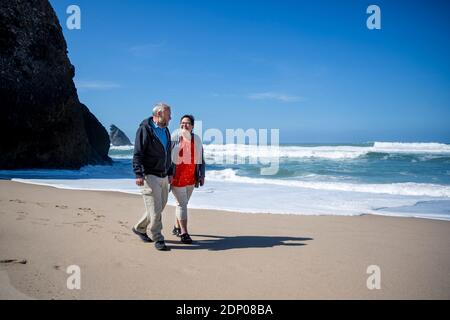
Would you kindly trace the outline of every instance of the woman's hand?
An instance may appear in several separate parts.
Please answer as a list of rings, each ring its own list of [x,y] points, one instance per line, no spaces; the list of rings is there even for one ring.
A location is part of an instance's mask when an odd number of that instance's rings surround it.
[[[185,140],[190,141],[191,139],[191,132],[189,130],[183,129],[181,131],[181,138],[182,136]]]

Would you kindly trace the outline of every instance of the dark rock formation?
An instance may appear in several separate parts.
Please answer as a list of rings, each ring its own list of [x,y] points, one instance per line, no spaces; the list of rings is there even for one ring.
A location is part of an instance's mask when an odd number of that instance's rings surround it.
[[[67,47],[59,22],[53,9],[47,0],[8,0],[0,2],[0,102],[1,106],[0,129],[0,168],[6,169],[23,168],[78,168],[87,164],[107,164],[111,163],[108,153],[110,143],[108,133],[87,107],[79,102],[73,79],[75,71],[67,56]]]
[[[113,124],[110,127],[110,140],[112,145],[115,146],[125,146],[132,145],[132,144],[129,139],[126,135],[124,135],[126,134]]]

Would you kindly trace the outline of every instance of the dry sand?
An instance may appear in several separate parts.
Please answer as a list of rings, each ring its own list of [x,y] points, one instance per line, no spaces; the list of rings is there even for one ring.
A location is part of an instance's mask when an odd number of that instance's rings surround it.
[[[0,299],[252,299],[450,299],[450,222],[421,219],[374,216],[349,217],[252,214],[189,209],[190,232],[196,243],[184,246],[171,232],[174,216],[174,207],[167,206],[163,214],[164,236],[172,251],[158,252],[151,243],[143,243],[130,229],[144,211],[142,197],[122,193],[63,190],[49,187],[30,185],[2,180],[0,187]],[[379,265],[381,273],[381,289],[368,290],[367,285],[367,268],[371,265]],[[67,268],[72,265],[79,265],[81,273],[81,290],[67,288]]]

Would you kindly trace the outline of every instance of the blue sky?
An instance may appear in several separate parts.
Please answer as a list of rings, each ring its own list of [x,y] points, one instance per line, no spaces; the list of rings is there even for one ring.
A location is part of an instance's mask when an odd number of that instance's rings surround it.
[[[69,57],[76,70],[75,80],[80,98],[107,128],[113,123],[124,130],[132,139],[141,120],[149,116],[153,104],[163,100],[173,107],[172,129],[176,128],[181,114],[191,113],[203,122],[203,128],[256,128],[279,128],[281,142],[342,142],[397,141],[450,142],[450,36],[450,1],[362,1],[358,0],[300,1],[229,0],[191,1],[50,0],[60,20],[68,46]],[[376,3],[381,9],[381,30],[370,30],[366,27],[367,7]],[[66,26],[67,6],[77,4],[81,10],[81,30],[69,30]]]

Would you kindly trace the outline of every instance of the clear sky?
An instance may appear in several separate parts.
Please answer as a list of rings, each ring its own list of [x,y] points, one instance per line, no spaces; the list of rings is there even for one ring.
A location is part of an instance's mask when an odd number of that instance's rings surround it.
[[[374,1],[348,0],[310,1],[220,0],[199,1],[81,0],[50,0],[60,20],[68,46],[69,57],[76,70],[75,80],[81,102],[85,103],[107,129],[114,123],[133,139],[138,124],[149,115],[154,102],[165,101],[174,108],[171,129],[176,128],[181,114],[192,113],[206,128],[279,128],[281,142],[365,142],[369,141],[434,142],[450,142],[450,1],[408,1],[404,0]],[[81,10],[81,30],[69,30],[66,26],[67,6],[77,4]],[[373,3],[381,8],[381,30],[368,30],[366,8]]]

